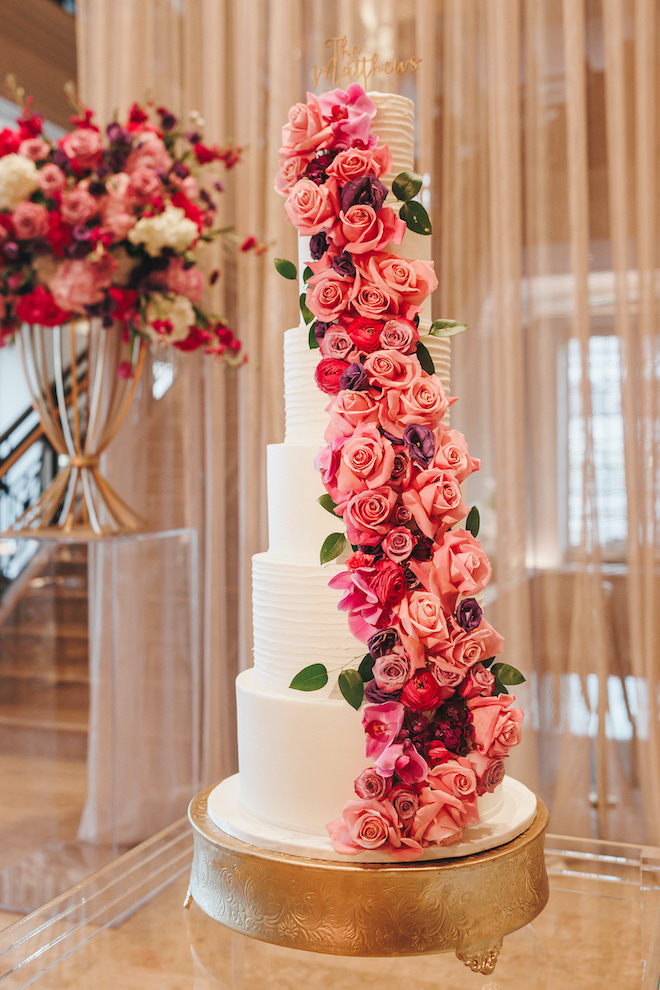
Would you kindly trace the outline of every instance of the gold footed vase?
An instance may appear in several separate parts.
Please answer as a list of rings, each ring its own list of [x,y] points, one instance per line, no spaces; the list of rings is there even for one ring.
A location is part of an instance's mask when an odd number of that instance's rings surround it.
[[[115,436],[131,404],[142,370],[146,349],[144,340],[138,336],[126,342],[119,327],[103,328],[99,318],[77,320],[61,326],[24,325],[16,335],[16,345],[35,410],[39,416],[42,429],[57,454],[59,471],[42,496],[17,519],[7,534],[35,539],[63,539],[80,540],[131,533],[147,528],[146,522],[124,502],[103,476],[99,467],[100,457]]]
[[[505,936],[525,927],[541,912],[548,900],[548,884],[543,847],[549,812],[539,799],[536,818],[523,834],[501,846],[476,855],[453,859],[395,864],[359,864],[308,859],[261,849],[228,836],[212,822],[206,806],[211,787],[193,799],[188,812],[194,834],[194,856],[188,893],[203,912],[231,930],[282,946],[345,956],[406,956],[453,951],[473,972],[492,974]]]

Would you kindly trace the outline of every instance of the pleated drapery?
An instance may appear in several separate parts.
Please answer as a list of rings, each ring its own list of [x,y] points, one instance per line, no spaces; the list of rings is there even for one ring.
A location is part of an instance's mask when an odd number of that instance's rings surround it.
[[[422,59],[415,71],[369,78],[367,88],[398,91],[416,100],[418,167],[427,177],[438,282],[433,314],[469,323],[470,331],[452,344],[452,419],[483,466],[468,482],[467,501],[481,508],[481,537],[495,567],[487,616],[506,638],[506,659],[528,675],[517,695],[526,710],[525,742],[511,759],[512,771],[541,794],[551,808],[553,831],[635,842],[660,842],[660,741],[658,737],[658,303],[659,201],[658,84],[659,18],[656,0],[412,0],[408,3],[294,0],[80,0],[78,6],[81,93],[102,119],[148,93],[180,114],[194,107],[205,116],[209,140],[246,144],[245,162],[228,177],[223,221],[275,244],[262,258],[224,255],[216,302],[244,340],[251,362],[238,373],[181,357],[173,386],[157,401],[146,387],[123,430],[112,483],[160,525],[191,525],[199,530],[204,714],[200,743],[203,784],[235,768],[233,677],[250,662],[250,555],[266,547],[265,447],[283,438],[282,332],[297,322],[296,301],[272,267],[272,255],[296,258],[295,238],[273,187],[280,133],[288,108],[313,87],[313,68],[328,61],[327,39],[344,37],[370,56]]]

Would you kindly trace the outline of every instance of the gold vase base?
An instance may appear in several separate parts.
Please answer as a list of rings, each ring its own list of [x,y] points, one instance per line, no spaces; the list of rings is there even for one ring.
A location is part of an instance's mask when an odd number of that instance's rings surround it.
[[[453,951],[469,969],[489,976],[494,970],[505,936],[525,927],[541,912],[549,897],[543,846],[549,812],[539,799],[536,818],[524,833],[502,846],[474,855],[448,860],[384,864],[364,864],[310,859],[264,850],[231,837],[216,826],[207,812],[209,788],[192,801],[188,813],[194,832],[194,853],[189,892],[204,913],[231,930],[274,944],[323,953],[350,956],[406,956]]]

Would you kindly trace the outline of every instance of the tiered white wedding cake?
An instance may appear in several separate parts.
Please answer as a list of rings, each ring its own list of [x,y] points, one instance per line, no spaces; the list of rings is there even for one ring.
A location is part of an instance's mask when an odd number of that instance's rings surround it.
[[[425,212],[414,198],[420,186],[413,173],[414,121],[412,102],[396,95],[368,94],[355,85],[294,107],[285,130],[277,187],[287,198],[287,212],[300,231],[301,324],[285,333],[285,441],[268,448],[269,549],[253,558],[254,666],[237,677],[239,773],[214,789],[207,804],[213,821],[226,832],[258,846],[316,858],[385,861],[463,855],[510,840],[534,819],[537,800],[526,788],[503,775],[503,757],[518,739],[522,716],[502,685],[517,681],[517,672],[494,661],[502,639],[483,617],[479,598],[491,570],[476,537],[466,529],[460,484],[480,464],[469,455],[463,438],[448,426],[449,346],[446,323],[430,324],[430,294],[435,286]]]

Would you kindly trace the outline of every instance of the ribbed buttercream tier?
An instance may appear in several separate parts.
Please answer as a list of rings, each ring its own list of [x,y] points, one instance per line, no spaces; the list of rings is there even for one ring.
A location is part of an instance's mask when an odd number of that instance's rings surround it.
[[[315,445],[286,443],[269,446],[267,450],[267,472],[269,551],[275,556],[291,561],[297,561],[311,565],[318,564],[321,547],[327,536],[344,529],[343,521],[320,506],[318,498],[326,493],[319,473],[313,464],[319,447]]]
[[[372,92],[367,94],[376,105],[376,114],[372,120],[372,130],[381,145],[385,144],[389,147],[393,160],[392,171],[382,180],[390,189],[392,179],[401,172],[412,168],[414,161],[414,103],[407,98],[396,94]]]
[[[317,698],[333,696],[340,697],[337,687],[337,675],[344,666],[357,667],[367,649],[350,633],[345,613],[338,611],[337,605],[342,593],[328,587],[328,581],[344,568],[334,565],[313,565],[289,561],[267,552],[255,555],[252,560],[254,653],[255,678],[260,686],[276,691],[288,692],[293,677],[302,669],[314,663],[324,663],[330,675],[328,685],[313,695]]]

